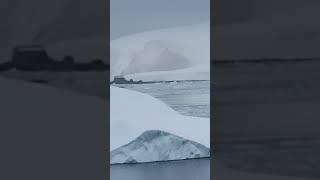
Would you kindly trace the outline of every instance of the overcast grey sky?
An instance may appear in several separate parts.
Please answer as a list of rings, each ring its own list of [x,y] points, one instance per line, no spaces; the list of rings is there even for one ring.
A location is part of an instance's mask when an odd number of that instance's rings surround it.
[[[111,40],[122,36],[150,30],[171,27],[192,24],[210,20],[209,19],[210,11],[210,0],[111,0],[110,5],[111,3]]]

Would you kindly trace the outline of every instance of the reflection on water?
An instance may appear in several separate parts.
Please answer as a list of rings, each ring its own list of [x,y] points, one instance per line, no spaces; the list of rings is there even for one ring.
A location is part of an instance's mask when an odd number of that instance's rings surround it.
[[[176,161],[158,162],[139,164],[125,164],[111,165],[110,174],[110,180],[210,180],[210,158],[204,158],[202,159],[197,159]]]
[[[181,82],[160,83],[140,84],[128,84],[116,85],[114,86],[122,87],[133,90],[148,94],[157,98],[161,100],[166,103],[175,110],[184,115],[200,117],[210,117],[210,81],[183,81]]]

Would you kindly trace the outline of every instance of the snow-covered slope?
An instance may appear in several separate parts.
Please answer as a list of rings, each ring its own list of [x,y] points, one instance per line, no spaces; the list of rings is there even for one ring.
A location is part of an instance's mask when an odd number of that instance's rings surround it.
[[[153,80],[191,80],[196,79],[207,80],[209,79],[210,65],[210,39],[209,22],[181,27],[171,28],[146,32],[132,35],[124,37],[111,41],[111,81],[117,75],[125,75],[129,78],[148,81]]]
[[[205,65],[197,65],[199,66],[195,66],[187,68],[170,71],[163,71],[149,72],[132,74],[126,75],[126,79],[131,79],[147,81],[162,81],[183,80],[209,80],[210,76],[209,78],[210,67]]]
[[[110,88],[110,105],[111,103],[110,112],[110,151],[114,150],[130,142],[147,130],[159,130],[167,132],[204,145],[210,148],[210,120],[207,118],[203,118],[184,116],[179,114],[161,101],[149,95],[112,86]]]
[[[210,149],[200,144],[166,132],[157,130],[150,130],[146,131],[134,140],[127,144],[111,152],[110,159],[110,164],[119,163],[126,163],[143,162],[162,161],[169,160],[184,159],[204,157],[210,157]]]

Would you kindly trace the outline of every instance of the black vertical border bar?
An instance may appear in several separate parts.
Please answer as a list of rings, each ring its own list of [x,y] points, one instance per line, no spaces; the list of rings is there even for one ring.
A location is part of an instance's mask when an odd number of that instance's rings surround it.
[[[215,128],[214,124],[215,120],[214,111],[214,103],[213,99],[214,95],[214,69],[213,65],[214,57],[213,58],[214,46],[213,48],[214,42],[213,44],[215,34],[214,33],[214,7],[216,0],[210,0],[210,150],[211,148],[210,153],[211,153],[210,157],[210,179],[211,179],[215,178],[213,177],[215,173],[215,165],[216,167],[215,160],[217,155],[216,153]]]
[[[106,19],[104,23],[105,23],[106,33],[106,54],[107,62],[109,66],[108,73],[108,78],[106,79],[107,89],[107,101],[108,107],[106,107],[107,115],[107,120],[106,118],[107,123],[105,124],[107,124],[106,131],[107,129],[106,136],[106,143],[104,151],[105,153],[105,179],[108,180],[110,179],[110,78],[109,80],[110,74],[110,10],[110,0],[102,0],[106,2],[105,6],[106,10],[105,8]]]

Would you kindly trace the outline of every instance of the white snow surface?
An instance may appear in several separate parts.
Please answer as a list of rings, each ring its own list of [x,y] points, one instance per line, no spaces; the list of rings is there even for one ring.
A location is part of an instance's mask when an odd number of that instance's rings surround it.
[[[127,144],[111,152],[110,159],[110,164],[119,163],[132,163],[143,162],[162,161],[182,159],[198,158],[203,157],[210,157],[210,149],[200,144],[169,133],[157,130],[151,130],[145,132],[138,137],[134,140]]]
[[[111,151],[124,145],[129,143],[144,132],[150,130],[159,130],[167,132],[204,145],[210,148],[210,122],[209,118],[204,118],[185,116],[181,115],[177,112],[161,101],[149,95],[138,92],[112,86],[110,88],[110,131],[110,149]]]
[[[111,41],[111,73],[110,80],[114,80],[114,76],[121,75],[137,80],[151,81],[174,80],[209,80],[210,76],[210,29],[209,22],[205,22],[199,24],[144,32],[124,37]]]

